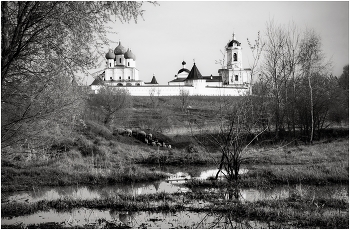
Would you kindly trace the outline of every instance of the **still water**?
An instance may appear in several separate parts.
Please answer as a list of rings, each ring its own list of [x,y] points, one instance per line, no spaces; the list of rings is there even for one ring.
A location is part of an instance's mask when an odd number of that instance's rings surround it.
[[[26,202],[30,203],[42,200],[54,200],[67,198],[72,199],[88,200],[105,198],[114,197],[119,194],[125,194],[134,196],[152,194],[164,192],[169,194],[181,192],[188,192],[192,191],[185,186],[185,181],[192,179],[197,179],[204,180],[215,176],[217,171],[214,167],[213,169],[206,169],[202,171],[194,173],[189,173],[182,170],[176,172],[170,173],[167,171],[170,175],[168,179],[152,182],[128,184],[118,184],[110,186],[83,186],[75,185],[77,186],[54,187],[42,187],[34,188],[30,191],[24,191],[8,194],[3,194],[2,203],[7,202]],[[247,169],[242,169],[240,173],[246,173]]]
[[[153,182],[128,184],[119,184],[108,186],[80,186],[82,185],[59,187],[35,187],[30,191],[21,191],[9,194],[2,194],[2,203],[15,202],[24,202],[31,203],[43,200],[55,200],[68,198],[73,199],[88,200],[109,198],[117,196],[119,194],[125,194],[133,196],[141,195],[154,194],[164,192],[169,194],[183,192],[191,192],[191,190],[185,186],[185,182],[191,179],[199,179],[203,180],[215,176],[217,169],[200,168],[199,171],[187,173],[184,168],[179,171],[172,171],[171,175],[168,179]],[[285,199],[296,193],[300,196],[314,198],[323,198],[340,199],[348,201],[349,194],[349,190],[348,186],[313,186],[296,185],[292,186],[282,186],[269,189],[240,189],[239,199],[250,202],[262,200]],[[215,189],[206,189],[206,191],[214,193],[225,192]],[[242,169],[239,173],[246,173],[248,169]]]
[[[103,219],[117,223],[122,223],[133,228],[139,228],[143,227],[152,228],[179,228],[183,227],[200,228],[268,228],[265,223],[250,221],[244,223],[244,224],[236,222],[231,218],[227,222],[227,217],[219,216],[219,214],[198,213],[185,211],[176,213],[124,212],[109,210],[83,209],[75,209],[68,212],[58,212],[54,210],[39,212],[31,215],[9,218],[1,218],[1,224],[6,225],[19,223],[28,224],[48,223],[49,222],[61,223],[65,227],[81,226],[92,223],[97,223],[98,219]],[[171,194],[193,192],[185,186],[185,182],[192,179],[197,179],[204,180],[215,176],[217,171],[215,168],[201,167],[188,169],[184,168],[168,168],[162,170],[170,174],[168,179],[149,183],[119,184],[108,186],[86,186],[46,187],[33,188],[31,191],[24,191],[8,194],[2,194],[2,203],[9,203],[18,202],[31,203],[43,200],[71,199],[88,200],[115,197],[119,194],[126,194],[134,196],[145,194],[153,194],[163,192]],[[323,198],[340,199],[348,202],[349,192],[349,188],[347,185],[341,186],[313,186],[296,185],[292,186],[282,186],[271,189],[240,189],[239,198],[242,202],[252,202],[260,200],[273,200],[284,199],[296,194],[305,198]],[[225,193],[226,191],[215,189],[204,189],[208,192],[213,193]],[[241,169],[240,174],[246,173],[248,169]]]
[[[239,228],[268,228],[268,224],[257,221],[246,221],[242,223],[234,221],[234,218],[221,214],[198,212],[182,211],[174,213],[146,212],[133,212],[125,211],[105,210],[89,209],[84,208],[80,209],[75,209],[69,212],[58,212],[54,210],[50,210],[45,212],[39,212],[28,216],[2,219],[2,225],[12,225],[21,222],[23,227],[30,224],[48,223],[52,222],[59,223],[64,227],[70,228],[75,227],[82,227],[88,225],[94,225],[95,227],[102,228],[103,226],[96,225],[99,221],[101,219],[133,228],[159,228],[163,229],[176,228],[230,228],[234,227]]]

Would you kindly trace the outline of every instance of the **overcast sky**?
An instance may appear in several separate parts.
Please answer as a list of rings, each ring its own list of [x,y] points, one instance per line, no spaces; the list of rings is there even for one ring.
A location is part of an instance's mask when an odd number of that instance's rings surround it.
[[[136,66],[139,71],[140,79],[146,82],[150,82],[154,73],[159,84],[165,84],[174,79],[175,74],[182,68],[181,64],[183,60],[187,63],[186,68],[192,69],[194,59],[197,66],[202,75],[206,76],[211,74],[218,75],[219,65],[214,62],[222,58],[221,51],[231,38],[234,31],[237,40],[242,43],[243,53],[243,68],[249,68],[252,61],[251,53],[247,44],[247,38],[252,41],[256,39],[258,31],[265,37],[266,24],[271,18],[277,23],[286,25],[292,22],[302,31],[307,28],[312,29],[321,37],[323,51],[333,62],[333,68],[332,73],[337,76],[341,75],[343,66],[349,63],[349,2],[321,1],[304,2],[300,1],[292,2],[278,1],[266,2],[260,1],[256,2],[250,1],[246,2],[228,1],[196,1],[192,2],[186,1],[160,1],[158,7],[145,2],[143,6],[144,11],[143,21],[140,17],[137,23],[133,21],[124,24],[117,20],[112,26],[116,34],[111,34],[108,38],[116,42],[109,47],[114,49],[120,40],[124,48],[130,48],[136,56]],[[94,78],[88,77],[84,83],[90,84]],[[108,47],[102,48],[108,53]],[[106,68],[102,64],[99,69]]]

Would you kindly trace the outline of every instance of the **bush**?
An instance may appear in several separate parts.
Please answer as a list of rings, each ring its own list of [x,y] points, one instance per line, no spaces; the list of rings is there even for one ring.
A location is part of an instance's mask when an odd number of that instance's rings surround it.
[[[87,139],[85,136],[81,135],[77,140],[76,143],[78,147],[79,150],[83,156],[87,156],[92,154],[93,150],[93,142]]]
[[[105,126],[92,121],[86,121],[87,129],[93,137],[98,136],[104,137],[105,139],[110,140],[114,138],[114,137],[111,131],[106,127]]]

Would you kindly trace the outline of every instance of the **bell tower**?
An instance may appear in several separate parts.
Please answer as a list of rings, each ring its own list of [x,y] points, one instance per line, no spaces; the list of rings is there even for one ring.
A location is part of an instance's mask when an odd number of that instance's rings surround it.
[[[235,33],[233,33],[232,40],[226,45],[227,61],[227,68],[230,69],[242,69],[242,50],[241,43],[237,41],[235,37]]]

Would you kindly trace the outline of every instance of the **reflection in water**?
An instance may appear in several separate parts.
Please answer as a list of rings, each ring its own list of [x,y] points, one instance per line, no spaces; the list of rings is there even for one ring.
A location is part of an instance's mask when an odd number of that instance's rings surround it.
[[[261,200],[275,200],[286,199],[294,196],[298,196],[305,199],[325,198],[342,200],[349,203],[349,190],[348,186],[313,186],[301,185],[297,185],[294,187],[286,186],[282,186],[270,189],[246,189],[232,190],[230,191],[226,189],[205,189],[205,191],[213,193],[220,193],[225,195],[225,199],[230,200],[237,197],[242,201],[254,202]]]
[[[201,171],[197,171],[193,174],[178,171],[165,180],[148,183],[138,183],[126,185],[124,184],[118,184],[111,186],[98,187],[78,186],[54,187],[45,187],[35,188],[31,191],[22,191],[6,195],[2,193],[2,203],[7,202],[36,202],[42,200],[54,200],[67,198],[72,199],[90,200],[95,199],[101,199],[113,197],[119,194],[126,194],[134,196],[148,194],[152,194],[164,192],[169,194],[181,192],[191,192],[191,190],[184,185],[189,180],[194,179],[207,179],[216,175],[217,169],[200,168]],[[348,186],[310,186],[298,185],[294,187],[284,186],[266,190],[256,189],[241,189],[238,193],[233,190],[229,193],[228,191],[215,189],[206,189],[206,191],[217,193],[224,193],[227,199],[231,199],[235,197],[243,201],[271,200],[280,199],[284,199],[290,197],[294,194],[305,197],[340,199],[344,200],[348,202],[349,190]],[[247,173],[248,169],[241,169],[239,173]]]
[[[75,199],[90,200],[94,199],[115,197],[118,194],[124,194],[136,196],[139,195],[160,193],[161,192],[169,193],[186,192],[191,191],[182,184],[178,184],[168,183],[165,181],[157,181],[159,182],[147,183],[137,183],[129,185],[119,184],[111,186],[101,187],[74,186],[58,187],[41,187],[40,189],[36,189],[32,191],[21,191],[7,197],[5,201],[2,200],[2,202],[36,202],[42,200],[54,200],[66,198]]]
[[[99,187],[77,186],[55,187],[45,187],[35,188],[31,191],[22,191],[10,194],[2,194],[2,202],[36,202],[42,200],[54,200],[66,198],[88,200],[114,197],[118,194],[126,194],[134,196],[145,194],[152,194],[164,192],[166,193],[191,192],[191,190],[184,185],[188,180],[195,179],[205,180],[216,176],[217,168],[199,167],[187,167],[173,167],[162,168],[166,172],[173,175],[165,180],[148,183],[138,183],[126,185],[124,184],[118,184],[111,186]],[[300,196],[307,197],[317,197],[348,200],[349,189],[348,186],[321,186],[323,187],[298,185],[294,187],[284,186],[266,190],[254,189],[241,189],[239,192],[235,191],[221,191],[210,189],[205,189],[208,191],[225,193],[228,199],[235,197],[242,200],[249,201],[265,200],[280,199],[284,199],[289,197],[296,193]],[[240,174],[248,173],[248,169],[241,169]],[[219,176],[223,176],[222,172]]]
[[[234,218],[226,214],[203,213],[184,211],[173,213],[134,212],[126,212],[111,210],[107,211],[103,211],[95,209],[84,209],[76,209],[69,212],[58,212],[51,210],[22,217],[8,218],[2,218],[2,225],[7,225],[19,223],[26,225],[32,224],[47,223],[51,222],[60,223],[65,227],[69,228],[87,225],[97,223],[99,219],[104,219],[111,222],[120,223],[131,228],[159,228],[163,229],[176,228],[227,228],[232,228],[232,226],[239,228],[246,228],[250,227],[257,228],[264,228],[268,225],[264,223],[255,221],[241,222],[235,222]]]
[[[218,169],[209,169],[211,170],[206,170],[201,172],[200,177],[199,175],[198,179],[205,180],[211,178],[215,178],[218,171]],[[227,173],[225,170],[222,170],[219,174],[218,176],[221,177],[223,177],[228,174]],[[239,172],[239,174],[244,174],[248,172],[248,169],[240,169]]]
[[[167,193],[188,192],[192,191],[183,185],[190,179],[193,178],[189,173],[177,172],[164,181],[158,181],[150,183],[137,183],[129,185],[122,184],[118,184],[111,186],[99,187],[77,186],[53,187],[45,187],[35,188],[31,191],[20,191],[7,197],[6,200],[2,200],[2,202],[36,202],[42,200],[54,200],[66,198],[89,200],[103,198],[113,197],[117,194],[126,194],[134,196],[144,194],[151,194],[163,192]],[[200,176],[194,178],[207,179],[216,173],[216,169],[208,169],[200,172]]]
[[[135,218],[136,213],[135,212],[123,211],[110,210],[109,213],[112,220],[116,222],[120,221],[121,222],[125,225],[129,226],[131,222],[132,223]]]

